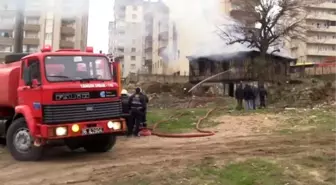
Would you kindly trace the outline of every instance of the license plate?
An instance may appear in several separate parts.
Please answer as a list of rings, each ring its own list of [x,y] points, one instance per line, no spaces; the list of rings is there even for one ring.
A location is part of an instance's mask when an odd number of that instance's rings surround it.
[[[83,136],[84,135],[88,135],[97,134],[103,133],[103,128],[99,127],[92,127],[88,128],[84,128],[82,131]]]

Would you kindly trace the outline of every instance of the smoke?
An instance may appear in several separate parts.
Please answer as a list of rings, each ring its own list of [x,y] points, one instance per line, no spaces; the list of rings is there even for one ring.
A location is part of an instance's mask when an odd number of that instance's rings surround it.
[[[217,57],[225,52],[229,57],[238,51],[244,51],[248,49],[240,44],[236,44],[228,46],[226,41],[217,34],[219,24],[220,25],[231,25],[236,23],[233,19],[223,14],[224,4],[219,0],[165,0],[165,2],[169,7],[171,11],[171,20],[176,23],[179,36],[179,43],[184,43],[178,47],[182,47],[184,51],[184,57],[190,56],[195,57],[210,56]],[[165,52],[171,55],[174,55],[175,51]],[[220,29],[228,29],[230,26],[225,26]],[[168,57],[173,58],[172,56]]]

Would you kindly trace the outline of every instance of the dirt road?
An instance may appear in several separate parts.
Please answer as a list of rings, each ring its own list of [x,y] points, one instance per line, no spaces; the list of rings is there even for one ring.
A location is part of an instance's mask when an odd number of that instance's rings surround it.
[[[212,157],[226,159],[232,159],[243,158],[253,156],[279,156],[284,157],[303,154],[310,150],[320,150],[333,153],[334,149],[328,147],[334,144],[336,136],[332,134],[312,139],[312,135],[297,135],[292,137],[288,137],[284,135],[271,135],[264,131],[263,128],[274,127],[274,122],[267,116],[264,115],[259,117],[251,117],[245,116],[241,118],[234,118],[226,117],[219,120],[229,120],[216,127],[218,134],[212,137],[204,138],[174,139],[164,138],[160,138],[153,136],[142,138],[127,138],[120,137],[114,149],[110,152],[102,154],[88,154],[82,151],[74,152],[70,152],[64,148],[56,148],[49,151],[43,161],[37,162],[26,163],[14,161],[5,149],[0,149],[0,182],[4,185],[62,185],[66,184],[87,185],[106,185],[118,179],[126,179],[136,174],[149,170],[156,173],[161,173],[168,169],[171,171],[183,169],[186,164],[192,163],[206,157]],[[261,124],[253,124],[258,121]]]

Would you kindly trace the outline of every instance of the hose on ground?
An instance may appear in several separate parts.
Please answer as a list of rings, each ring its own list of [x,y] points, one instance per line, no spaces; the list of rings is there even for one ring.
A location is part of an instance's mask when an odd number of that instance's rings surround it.
[[[164,133],[156,131],[157,126],[162,123],[170,121],[173,118],[179,118],[186,115],[187,113],[188,112],[184,112],[176,114],[167,119],[156,122],[150,130],[153,132],[150,134],[160,137],[178,138],[182,138],[201,137],[206,137],[215,135],[215,132],[213,131],[204,130],[200,128],[200,125],[202,122],[204,120],[214,111],[218,108],[217,107],[208,111],[204,117],[199,118],[196,124],[196,130],[200,133],[192,133],[174,134]]]

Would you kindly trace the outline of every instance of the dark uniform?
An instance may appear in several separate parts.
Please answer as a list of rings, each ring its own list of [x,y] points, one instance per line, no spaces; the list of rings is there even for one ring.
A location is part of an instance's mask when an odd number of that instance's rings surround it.
[[[260,106],[260,108],[266,108],[266,103],[267,91],[264,86],[260,86],[259,89]]]
[[[136,93],[132,95],[129,99],[130,110],[131,118],[130,117],[131,121],[130,122],[132,123],[128,129],[129,131],[128,135],[134,134],[132,135],[138,136],[138,134],[140,130],[140,122],[141,124],[144,120],[144,116],[145,116],[144,112],[146,109],[146,100],[145,96],[141,93],[139,88],[137,88],[136,91]]]
[[[237,101],[237,109],[240,110],[244,107],[243,106],[244,92],[242,84],[239,84],[236,89],[235,93],[235,97]]]
[[[147,112],[147,105],[149,101],[148,97],[144,94],[142,93],[141,93],[144,97],[146,105],[146,106],[143,112],[144,112],[143,121],[143,127],[147,128],[145,127],[147,127],[147,122],[146,124],[147,120],[146,118]]]

